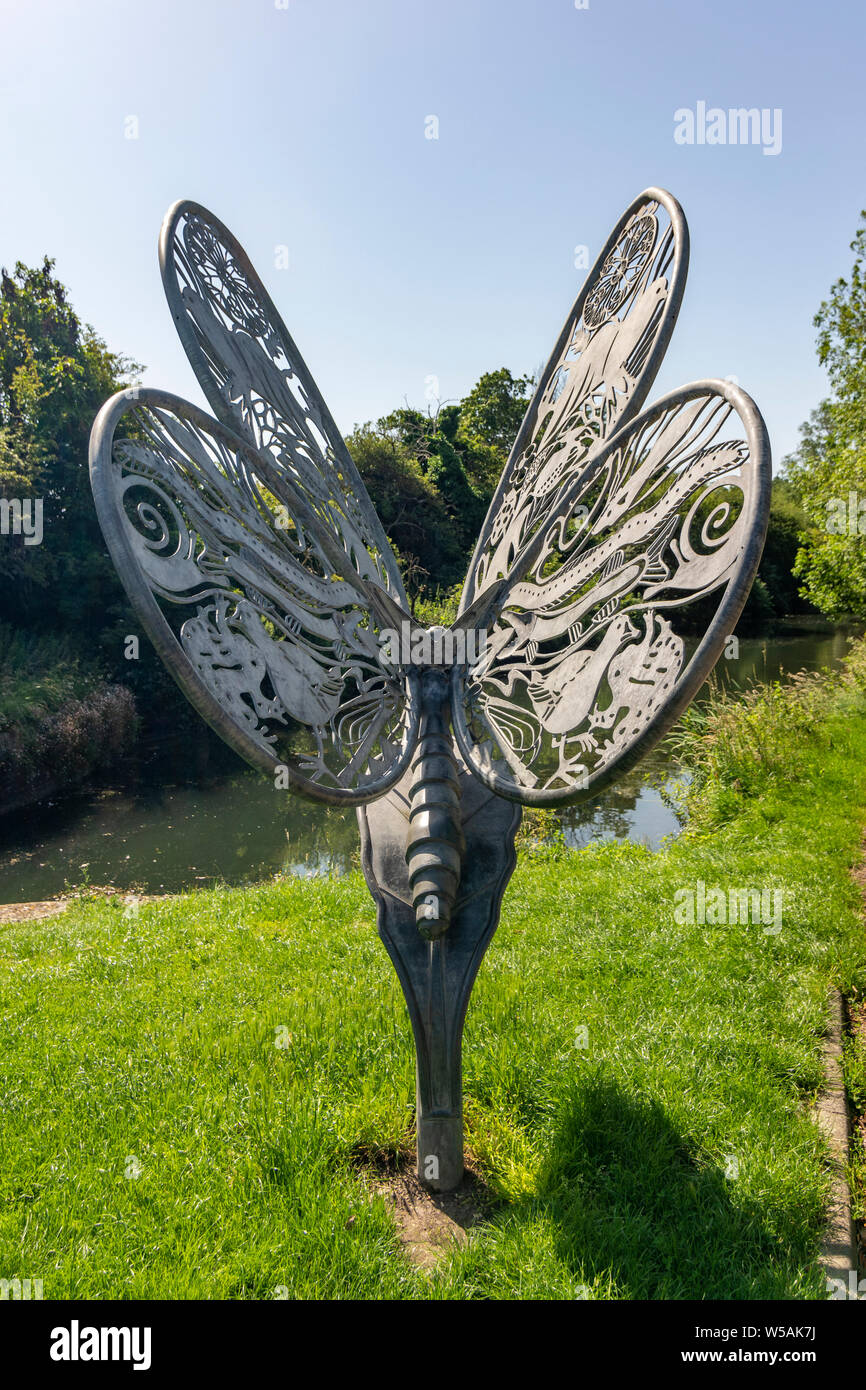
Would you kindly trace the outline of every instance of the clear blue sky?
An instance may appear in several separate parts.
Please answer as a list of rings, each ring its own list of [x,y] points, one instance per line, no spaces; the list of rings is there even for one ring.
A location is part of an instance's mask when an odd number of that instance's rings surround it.
[[[178,197],[192,197],[213,209],[237,233],[263,277],[344,431],[403,402],[424,406],[425,377],[438,376],[441,399],[457,399],[487,369],[530,372],[545,360],[581,281],[572,248],[585,243],[593,256],[624,206],[646,185],[666,185],[684,205],[692,236],[691,272],[680,320],[656,393],[700,376],[735,374],[766,414],[776,461],[796,444],[798,425],[827,389],[814,352],[813,314],[835,278],[848,272],[864,187],[864,7],[849,0],[591,0],[584,11],[566,0],[289,0],[285,8],[266,0],[0,0],[0,154],[0,262],[52,256],[79,312],[115,347],[146,363],[146,382],[201,400],[170,321],[158,276],[156,242],[163,211]],[[755,146],[676,145],[674,111],[708,106],[782,108],[782,150],[774,157]],[[289,246],[289,269],[273,267],[277,245]],[[439,140],[425,139],[425,117],[438,116]],[[139,139],[124,138],[129,115],[139,122]]]

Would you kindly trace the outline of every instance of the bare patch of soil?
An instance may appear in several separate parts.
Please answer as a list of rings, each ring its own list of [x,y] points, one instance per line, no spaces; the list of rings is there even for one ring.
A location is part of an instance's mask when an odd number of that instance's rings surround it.
[[[50,917],[61,914],[73,901],[84,901],[97,898],[122,898],[127,905],[164,900],[175,895],[169,894],[148,894],[133,892],[122,893],[115,887],[89,886],[86,892],[79,892],[70,897],[66,897],[22,903],[0,904],[0,925]]]
[[[55,899],[21,903],[0,905],[0,924],[7,923],[14,923],[57,915],[66,909],[68,905],[67,899]]]
[[[374,1151],[359,1148],[353,1156],[355,1167],[365,1176],[369,1190],[382,1197],[393,1210],[399,1236],[407,1257],[419,1268],[432,1271],[448,1251],[466,1244],[469,1231],[485,1219],[492,1204],[491,1195],[473,1168],[471,1158],[467,1154],[468,1167],[460,1188],[450,1193],[432,1193],[420,1182],[414,1170],[414,1154],[407,1148]]]
[[[472,1177],[467,1173],[462,1187],[451,1193],[433,1193],[425,1189],[413,1172],[405,1172],[374,1184],[374,1190],[392,1204],[401,1241],[408,1258],[420,1268],[432,1270],[449,1249],[466,1244],[469,1230],[483,1219],[484,1212]]]

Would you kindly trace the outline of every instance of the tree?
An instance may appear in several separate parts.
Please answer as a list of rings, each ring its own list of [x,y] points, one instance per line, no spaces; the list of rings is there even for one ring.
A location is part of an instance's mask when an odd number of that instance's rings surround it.
[[[796,500],[806,517],[795,566],[803,596],[828,616],[866,616],[866,212],[862,212],[862,225],[850,247],[856,254],[850,280],[839,279],[816,315],[818,359],[827,367],[832,394],[820,404],[801,428],[801,443],[796,452],[785,460],[785,473]]]
[[[379,432],[395,441],[412,458],[434,494],[439,498],[450,519],[450,527],[465,568],[471,554],[490,501],[493,490],[480,479],[474,447],[461,438],[460,431],[462,405],[444,405],[434,414],[426,414],[408,407],[397,409],[378,421]],[[431,575],[434,587],[448,586],[455,581],[442,571]]]
[[[101,538],[90,491],[87,464],[89,432],[102,402],[140,369],[131,360],[110,351],[90,326],[81,324],[54,272],[54,261],[46,257],[40,267],[29,268],[19,261],[11,277],[4,268],[0,277],[0,494],[8,501],[41,503],[43,535],[40,544],[27,544],[23,535],[0,536],[0,619],[47,629],[77,630],[92,634],[103,625],[106,604],[119,602],[121,591]]]
[[[345,440],[399,561],[407,592],[412,602],[424,591],[452,585],[462,577],[463,550],[449,511],[430,478],[397,429],[385,429],[386,421],[381,419],[375,427],[369,423],[356,429]],[[416,421],[403,422],[410,437],[415,438]]]
[[[483,374],[470,393],[459,404],[459,438],[474,449],[479,460],[484,460],[484,476],[474,481],[484,481],[493,490],[506,462],[529,402],[533,382],[530,376],[514,377],[508,369],[502,367],[496,371]]]
[[[768,530],[758,574],[765,587],[776,617],[808,610],[811,606],[800,593],[797,579],[793,571],[800,545],[800,536],[808,524],[806,516],[796,500],[789,481],[778,477],[773,480]]]
[[[130,688],[149,728],[197,730],[202,725],[152,649],[144,642],[139,661],[124,660],[125,636],[140,630],[107,550],[96,516],[89,482],[88,445],[93,420],[106,399],[137,376],[141,368],[128,357],[111,351],[93,329],[80,321],[54,271],[54,261],[46,256],[38,268],[16,263],[13,274],[0,272],[0,497],[8,504],[41,502],[43,535],[39,544],[25,544],[25,535],[0,534],[0,620],[15,630],[36,633],[41,640],[55,633],[67,636],[82,665]]]

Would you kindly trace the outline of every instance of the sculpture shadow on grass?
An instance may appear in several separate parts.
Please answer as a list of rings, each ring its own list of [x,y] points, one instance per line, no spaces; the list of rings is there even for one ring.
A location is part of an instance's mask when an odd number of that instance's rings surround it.
[[[555,1225],[557,1253],[593,1297],[593,1279],[610,1286],[614,1297],[659,1300],[675,1299],[730,1300],[791,1298],[791,1288],[810,1251],[809,1217],[800,1206],[753,1200],[739,1179],[730,1177],[677,1129],[659,1102],[630,1097],[610,1081],[595,1081],[574,1086],[562,1110],[531,1205]],[[803,1289],[803,1297],[816,1296],[817,1286]]]

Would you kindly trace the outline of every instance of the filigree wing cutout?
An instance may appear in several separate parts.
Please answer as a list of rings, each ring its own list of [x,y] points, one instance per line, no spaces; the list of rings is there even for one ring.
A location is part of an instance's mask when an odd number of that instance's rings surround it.
[[[199,204],[184,199],[168,210],[162,227],[159,250],[162,278],[171,313],[193,370],[217,419],[271,456],[315,514],[335,536],[357,572],[378,582],[405,608],[406,597],[395,558],[361,478],[321,394],[272,301],[239,242],[217,217]]]
[[[493,792],[528,804],[553,805],[590,797],[628,769],[665,733],[696,693],[717,660],[743,606],[758,565],[766,531],[771,475],[769,442],[761,415],[747,394],[725,382],[706,381],[673,392],[616,433],[561,496],[557,511],[537,528],[506,581],[491,588],[491,605],[476,604],[476,618],[483,626],[480,657],[467,672],[454,669],[452,722],[463,757]],[[690,630],[687,606],[721,589],[714,615],[700,614],[697,627]]]
[[[223,738],[252,764],[272,774],[282,768],[295,788],[325,802],[360,804],[386,791],[405,771],[417,739],[417,695],[414,675],[389,666],[380,637],[380,590],[351,563],[340,541],[274,458],[195,407],[166,392],[132,389],[112,397],[97,417],[91,437],[91,479],[99,519],[114,562],[145,630],[187,697]]]
[[[517,556],[557,507],[559,497],[599,448],[641,408],[656,375],[679,313],[688,268],[688,231],[680,204],[664,190],[649,189],[636,198],[617,223],[571,310],[522,423],[480,535],[462,595],[461,613],[490,585],[509,573]]]

